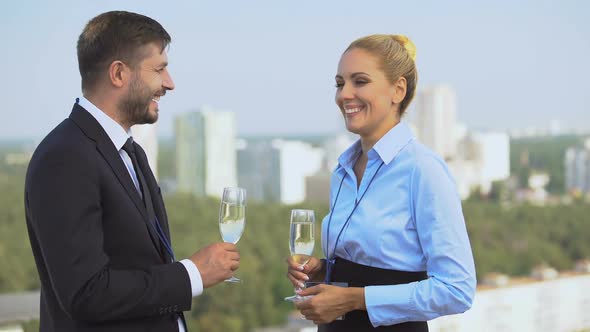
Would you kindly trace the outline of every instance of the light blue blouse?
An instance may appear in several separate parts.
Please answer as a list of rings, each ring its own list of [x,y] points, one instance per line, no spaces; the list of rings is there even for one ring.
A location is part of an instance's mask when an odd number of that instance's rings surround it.
[[[475,268],[460,201],[454,181],[444,161],[433,152],[417,141],[409,128],[404,122],[400,122],[379,140],[368,153],[368,162],[358,191],[353,166],[361,151],[360,141],[356,142],[341,155],[331,180],[331,211],[333,215],[329,228],[329,244],[327,240],[329,214],[324,219],[322,225],[322,246],[326,257],[331,258],[335,255],[360,264],[401,271],[427,271],[429,279],[402,285],[371,286],[365,287],[365,298],[368,314],[373,326],[390,325],[408,321],[425,321],[444,315],[460,313],[470,308],[476,288]],[[355,203],[367,191],[365,195],[351,217],[334,250],[336,239]],[[339,186],[344,176],[342,187],[336,204],[332,210]],[[368,189],[367,186],[374,175],[374,180]],[[375,176],[377,170],[383,161],[383,165]]]

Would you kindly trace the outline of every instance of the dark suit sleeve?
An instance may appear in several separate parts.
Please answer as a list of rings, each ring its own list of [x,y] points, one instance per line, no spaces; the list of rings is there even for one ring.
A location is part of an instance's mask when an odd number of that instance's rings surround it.
[[[126,270],[114,269],[109,266],[109,259],[103,249],[103,238],[100,176],[97,170],[96,150],[88,151],[88,146],[71,146],[44,153],[31,163],[27,181],[26,200],[29,219],[42,252],[42,260],[48,271],[51,285],[61,306],[73,319],[96,322],[162,315],[175,311],[189,310],[191,303],[191,289],[189,277],[184,267],[179,263],[156,265],[145,270]]]

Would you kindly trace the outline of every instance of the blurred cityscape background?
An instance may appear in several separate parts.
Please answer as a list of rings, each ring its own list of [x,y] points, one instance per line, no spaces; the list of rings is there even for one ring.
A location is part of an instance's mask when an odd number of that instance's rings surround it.
[[[0,55],[9,75],[1,84],[3,121],[0,132],[0,331],[37,331],[39,283],[26,231],[23,206],[24,175],[32,152],[46,133],[69,114],[69,108],[80,92],[74,42],[86,21],[101,12],[118,8],[139,12],[159,20],[174,37],[169,56],[171,71],[178,88],[163,97],[158,124],[133,127],[134,138],[144,147],[162,188],[171,224],[173,245],[178,257],[188,257],[196,248],[221,240],[217,223],[221,188],[237,185],[248,189],[247,228],[238,245],[242,258],[239,274],[243,284],[220,285],[195,298],[188,320],[190,331],[316,331],[282,298],[293,292],[285,276],[290,208],[313,208],[319,221],[327,214],[330,176],[340,154],[358,138],[346,132],[333,98],[333,78],[340,54],[352,39],[371,33],[404,33],[414,40],[418,48],[419,88],[406,118],[419,140],[445,158],[451,168],[461,197],[478,273],[478,288],[473,308],[465,314],[439,318],[429,323],[430,331],[560,331],[569,332],[590,331],[590,112],[590,95],[586,91],[590,68],[586,60],[590,52],[589,4],[579,1],[524,3],[481,2],[480,8],[466,2],[409,4],[381,1],[363,4],[344,1],[318,5],[311,2],[280,5],[259,0],[249,6],[179,2],[163,8],[157,2],[129,2],[122,6],[116,2],[64,1],[51,5],[26,0],[1,14],[0,26],[9,32],[9,48]],[[322,256],[318,240],[314,254]]]

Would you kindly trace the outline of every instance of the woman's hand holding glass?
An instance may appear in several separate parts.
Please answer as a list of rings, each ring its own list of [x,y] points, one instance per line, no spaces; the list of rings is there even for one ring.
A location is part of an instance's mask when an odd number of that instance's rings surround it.
[[[322,281],[325,274],[325,270],[324,261],[319,259],[315,257],[310,257],[308,262],[306,264],[302,265],[294,260],[292,256],[286,259],[288,267],[287,276],[295,288],[303,288],[306,281]]]

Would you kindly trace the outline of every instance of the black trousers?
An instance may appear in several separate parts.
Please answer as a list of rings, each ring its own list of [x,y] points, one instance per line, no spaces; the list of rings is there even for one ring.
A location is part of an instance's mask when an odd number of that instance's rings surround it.
[[[381,285],[404,284],[416,281],[427,279],[427,272],[410,272],[382,269],[359,264],[337,257],[334,265],[332,269],[332,276],[330,281],[337,282],[347,282],[349,287],[362,287],[374,285]],[[404,332],[428,332],[428,326],[426,322],[407,322],[395,325],[385,326],[373,327],[366,311],[353,311],[346,314],[343,320],[338,320],[328,324],[323,324],[318,327],[318,332],[360,332],[371,331]]]

